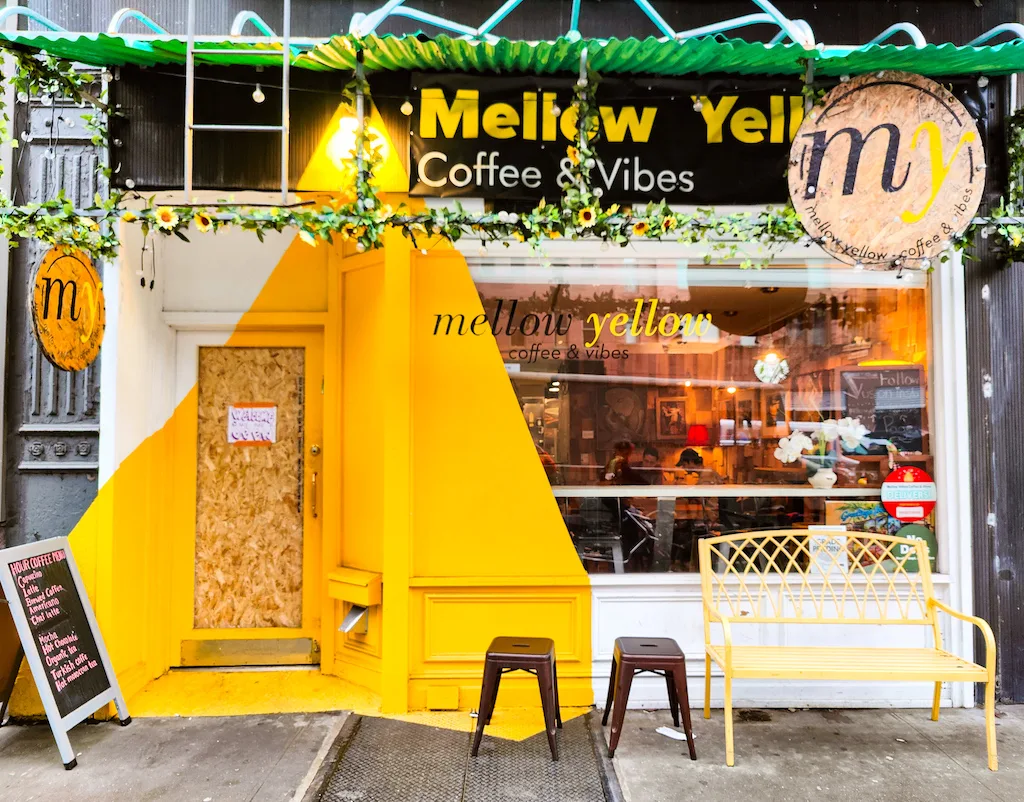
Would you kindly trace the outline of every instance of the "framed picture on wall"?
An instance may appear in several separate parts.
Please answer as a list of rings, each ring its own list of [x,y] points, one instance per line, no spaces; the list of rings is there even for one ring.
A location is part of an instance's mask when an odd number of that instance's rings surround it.
[[[790,435],[789,423],[789,406],[787,402],[787,391],[780,387],[768,390],[762,392],[764,404],[764,425],[763,432],[765,438],[779,438]]]
[[[658,397],[657,402],[657,439],[662,440],[685,440],[687,431],[686,411],[687,399],[683,397]]]

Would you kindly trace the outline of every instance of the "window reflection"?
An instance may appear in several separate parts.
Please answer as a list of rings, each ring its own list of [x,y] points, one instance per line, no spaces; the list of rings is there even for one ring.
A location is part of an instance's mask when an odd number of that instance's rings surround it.
[[[477,276],[477,286],[540,458],[587,570],[640,571],[695,570],[696,542],[700,537],[749,529],[799,527],[825,522],[826,491],[836,488],[875,499],[892,459],[932,469],[928,436],[928,314],[924,281],[900,285],[888,274],[873,287],[853,270],[797,271],[719,269],[665,271],[670,280],[630,285],[628,270],[615,283],[490,281]],[[853,442],[835,433],[833,422],[847,418],[864,428]],[[748,486],[777,486],[773,494],[743,494]]]

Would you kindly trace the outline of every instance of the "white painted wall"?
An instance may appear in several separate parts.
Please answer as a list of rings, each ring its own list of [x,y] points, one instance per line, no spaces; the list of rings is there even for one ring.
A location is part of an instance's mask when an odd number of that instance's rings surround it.
[[[223,344],[243,314],[247,312],[297,233],[293,231],[268,234],[262,244],[254,234],[230,228],[216,234],[193,233],[188,243],[158,234],[149,236],[149,250],[144,252],[141,230],[137,224],[121,224],[121,257],[106,264],[104,271],[107,322],[101,367],[100,483],[109,478],[125,458],[147,438],[162,427],[195,382],[194,359],[190,376],[181,375],[180,346],[192,353],[200,340],[205,344]],[[150,280],[155,280],[153,291],[148,288]]]

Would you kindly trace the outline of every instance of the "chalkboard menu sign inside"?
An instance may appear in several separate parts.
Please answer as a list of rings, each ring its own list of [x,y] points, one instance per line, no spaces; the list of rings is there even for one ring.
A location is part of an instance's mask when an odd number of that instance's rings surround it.
[[[844,416],[858,418],[869,431],[868,437],[880,442],[868,445],[868,450],[884,453],[884,441],[888,440],[902,452],[923,451],[924,443],[925,397],[924,374],[919,366],[900,367],[869,368],[841,371],[839,384]]]
[[[66,537],[0,551],[0,581],[9,604],[11,614],[66,768],[73,768],[77,761],[66,734],[70,729],[110,701],[114,701],[122,724],[131,722]]]

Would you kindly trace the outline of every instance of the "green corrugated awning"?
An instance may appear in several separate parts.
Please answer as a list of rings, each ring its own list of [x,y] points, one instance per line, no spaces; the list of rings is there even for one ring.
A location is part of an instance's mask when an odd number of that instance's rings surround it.
[[[713,74],[802,76],[804,58],[814,56],[816,75],[831,76],[895,69],[936,76],[983,74],[996,75],[1024,71],[1024,41],[1015,40],[996,45],[959,46],[948,43],[919,46],[886,44],[845,47],[832,46],[809,51],[794,43],[767,44],[717,36],[678,40],[647,38],[572,40],[565,38],[539,42],[499,39],[494,44],[441,35],[431,37],[421,34],[389,35],[361,37],[339,35],[317,42],[308,40],[291,45],[293,67],[315,70],[353,70],[358,46],[363,48],[366,70],[441,70],[445,71],[548,74],[578,72],[581,52],[586,46],[591,67],[599,73],[675,76]],[[28,32],[0,32],[0,38],[21,47],[96,66],[185,64],[187,45],[182,37]],[[236,40],[215,41],[205,38],[196,42],[197,64],[273,66],[281,64],[281,45],[272,41]],[[202,55],[204,48],[230,52]]]

